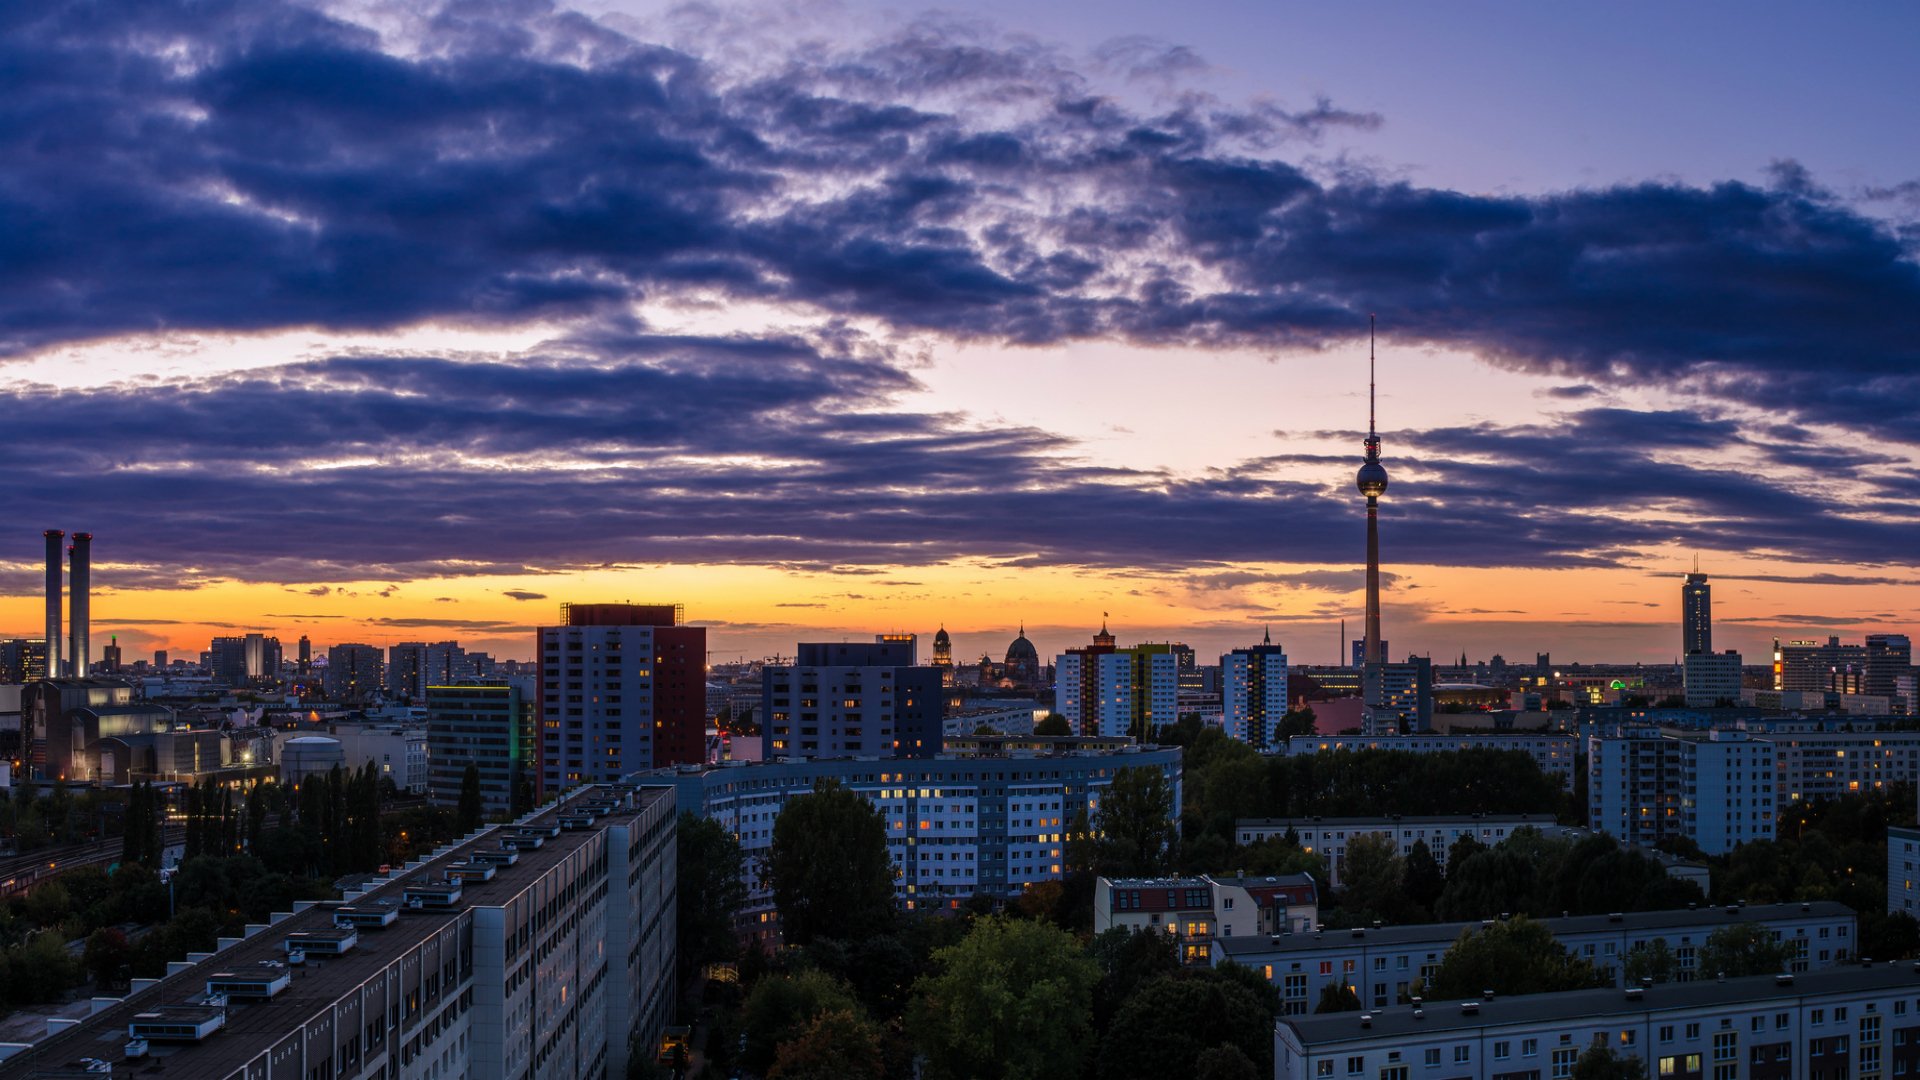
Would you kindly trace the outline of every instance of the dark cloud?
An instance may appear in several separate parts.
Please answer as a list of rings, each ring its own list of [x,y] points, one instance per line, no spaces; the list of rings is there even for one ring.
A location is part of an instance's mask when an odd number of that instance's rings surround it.
[[[546,594],[517,589],[515,590],[503,590],[502,594],[518,601],[525,601],[542,600],[548,598]]]
[[[1782,163],[1767,186],[1652,183],[1522,197],[1426,190],[1347,167],[1329,176],[1281,153],[1329,127],[1379,123],[1331,104],[1233,106],[1185,92],[1155,113],[1123,106],[1051,50],[948,22],[922,22],[866,46],[799,48],[742,71],[534,3],[434,8],[412,22],[416,48],[277,0],[106,0],[26,6],[0,18],[0,348],[18,355],[63,341],[154,331],[562,322],[564,334],[524,355],[488,361],[416,354],[337,357],[197,380],[66,391],[18,384],[0,390],[11,420],[0,497],[30,520],[88,491],[103,549],[139,547],[143,565],[100,570],[103,588],[165,588],[223,577],[298,583],[540,573],[583,566],[732,561],[853,576],[969,555],[1005,565],[1183,568],[1280,561],[1333,568],[1316,588],[1350,587],[1359,523],[1349,460],[1302,455],[1242,463],[1196,479],[1075,462],[1057,434],[901,411],[907,364],[848,325],[1025,343],[1101,338],[1184,346],[1320,347],[1354,336],[1374,310],[1393,339],[1476,351],[1494,363],[1562,379],[1549,394],[1579,404],[1600,387],[1648,385],[1766,411],[1770,420],[1593,407],[1542,428],[1488,425],[1408,431],[1389,440],[1388,561],[1474,566],[1635,566],[1649,548],[1675,544],[1815,563],[1899,563],[1908,556],[1920,481],[1888,447],[1920,443],[1920,344],[1895,314],[1920,307],[1920,274],[1902,240]],[[637,300],[783,304],[814,329],[756,337],[664,337],[630,315]],[[1131,41],[1104,49],[1097,63],[1127,79],[1176,80],[1198,60],[1174,47]],[[1781,417],[1879,435],[1877,450],[1813,438]],[[1774,471],[1711,462],[1728,449],[1760,456]],[[0,573],[0,590],[31,593],[31,567]],[[1870,492],[1860,500],[1820,482],[1835,475]]]
[[[1782,614],[1782,615],[1721,618],[1720,622],[1765,624],[1783,626],[1848,627],[1875,621],[1876,616],[1841,616],[1798,614]]]

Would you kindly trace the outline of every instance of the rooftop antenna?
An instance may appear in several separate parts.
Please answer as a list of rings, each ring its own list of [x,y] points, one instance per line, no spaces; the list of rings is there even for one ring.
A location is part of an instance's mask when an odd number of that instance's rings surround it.
[[[1369,436],[1375,434],[1375,328],[1376,316],[1370,312],[1369,319]]]

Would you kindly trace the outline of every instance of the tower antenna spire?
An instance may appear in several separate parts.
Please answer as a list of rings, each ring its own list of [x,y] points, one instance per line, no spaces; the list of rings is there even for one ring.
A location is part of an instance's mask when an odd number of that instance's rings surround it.
[[[1375,326],[1376,318],[1374,314],[1370,313],[1369,318],[1369,436],[1375,435]]]

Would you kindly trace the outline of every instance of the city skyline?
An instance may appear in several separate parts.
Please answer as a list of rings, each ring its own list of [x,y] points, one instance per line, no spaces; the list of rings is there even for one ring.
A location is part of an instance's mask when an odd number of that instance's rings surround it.
[[[442,20],[351,4],[206,13],[146,4],[112,32],[57,5],[18,24],[1,49],[55,59],[26,65],[0,205],[33,226],[0,239],[16,287],[0,307],[20,462],[4,483],[23,526],[0,552],[0,636],[35,637],[41,607],[33,530],[58,524],[94,532],[93,640],[190,656],[216,635],[252,629],[324,643],[450,639],[523,660],[559,603],[683,597],[718,660],[790,652],[794,642],[947,627],[958,659],[1001,654],[1022,620],[1046,657],[1087,640],[1106,611],[1124,641],[1185,640],[1209,655],[1274,635],[1300,664],[1340,657],[1339,621],[1362,618],[1364,522],[1351,497],[1367,314],[1380,315],[1380,430],[1394,445],[1394,496],[1382,505],[1383,633],[1403,654],[1671,663],[1679,580],[1696,555],[1716,585],[1715,646],[1757,657],[1770,639],[1909,630],[1920,456],[1920,359],[1896,315],[1920,301],[1910,148],[1836,149],[1859,119],[1829,125],[1846,93],[1823,83],[1826,111],[1720,125],[1758,110],[1685,81],[1754,73],[1716,55],[1695,75],[1649,67],[1648,84],[1754,158],[1743,165],[1632,119],[1645,102],[1567,105],[1560,141],[1537,106],[1475,114],[1470,94],[1588,90],[1607,66],[1555,36],[1464,90],[1434,71],[1370,80],[1383,61],[1358,51],[1351,71],[1302,57],[1338,32],[1309,14],[1267,70],[1219,29],[1126,9],[1096,36],[1083,13],[986,12],[999,23],[863,17],[863,5],[781,12],[731,45],[757,8],[666,14],[632,5]],[[1808,70],[1851,69],[1885,90],[1908,13],[1882,13],[1804,37]],[[1458,108],[1455,156],[1441,149],[1424,88]],[[1457,30],[1494,29],[1468,56],[1526,33],[1486,11]],[[1770,58],[1792,28],[1744,28],[1739,43]],[[800,21],[819,39],[759,48]],[[1636,45],[1643,63],[1685,44]]]

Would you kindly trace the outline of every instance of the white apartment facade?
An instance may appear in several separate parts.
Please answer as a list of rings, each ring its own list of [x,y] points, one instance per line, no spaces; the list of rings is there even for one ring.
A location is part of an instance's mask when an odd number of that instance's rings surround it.
[[[1480,930],[1489,922],[1437,923],[1245,937],[1220,936],[1211,943],[1213,964],[1231,961],[1261,972],[1281,995],[1285,1016],[1311,1013],[1328,985],[1350,987],[1365,1007],[1387,1007],[1407,998],[1416,983],[1431,982],[1446,954],[1463,932]],[[1538,920],[1564,948],[1594,965],[1619,985],[1624,985],[1626,956],[1633,950],[1661,940],[1673,954],[1678,982],[1712,977],[1698,968],[1698,952],[1712,933],[1726,926],[1758,926],[1795,947],[1794,972],[1824,969],[1851,960],[1857,945],[1857,920],[1854,911],[1834,901],[1558,917]]]
[[[1903,963],[1769,976],[1398,1006],[1366,1011],[1282,1018],[1275,1034],[1277,1080],[1420,1080],[1431,1076],[1457,1080],[1541,1080],[1570,1077],[1583,1051],[1604,1047],[1644,1063],[1648,1076],[1728,1080],[1834,1080],[1851,1077],[1904,1077],[1920,1073],[1920,972]]]
[[[1230,737],[1262,749],[1277,746],[1277,728],[1291,705],[1288,693],[1289,663],[1286,654],[1277,647],[1268,644],[1223,654],[1220,658],[1221,704],[1220,723]]]
[[[1649,728],[1639,728],[1589,740],[1589,825],[1626,843],[1651,846],[1664,837],[1679,836],[1694,840],[1707,854],[1723,854],[1742,843],[1773,838],[1779,801],[1777,791],[1779,764],[1774,741],[1737,730],[1718,730],[1687,738]]]
[[[1266,818],[1237,820],[1235,827],[1236,844],[1243,845],[1292,834],[1307,853],[1319,855],[1327,870],[1327,886],[1338,889],[1347,846],[1361,836],[1382,836],[1393,841],[1396,852],[1404,858],[1417,843],[1425,843],[1444,873],[1450,847],[1462,837],[1470,836],[1491,848],[1523,828],[1549,829],[1557,822],[1551,814],[1500,815]]]

